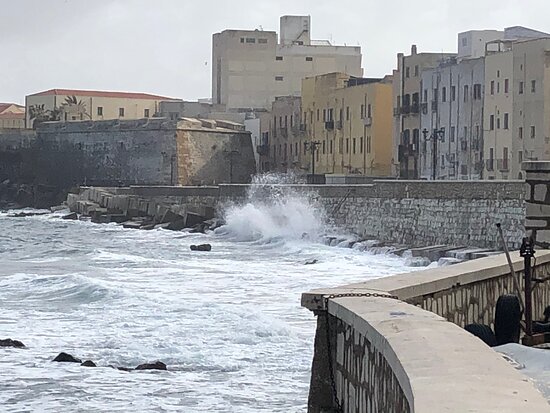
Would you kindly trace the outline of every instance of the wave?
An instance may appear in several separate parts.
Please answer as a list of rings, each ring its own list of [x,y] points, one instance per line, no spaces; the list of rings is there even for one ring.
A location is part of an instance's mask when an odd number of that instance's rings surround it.
[[[223,214],[226,224],[215,231],[217,235],[225,236],[233,241],[246,242],[273,243],[280,243],[289,240],[318,240],[326,228],[326,214],[324,210],[316,201],[313,193],[308,193],[305,187],[297,190],[295,186],[288,185],[293,176],[270,174],[257,176],[248,191],[246,199],[241,203],[227,206]]]

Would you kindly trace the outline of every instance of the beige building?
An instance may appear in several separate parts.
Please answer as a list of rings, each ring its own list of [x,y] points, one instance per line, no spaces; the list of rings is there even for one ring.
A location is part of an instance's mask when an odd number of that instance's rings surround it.
[[[401,52],[397,56],[397,68],[393,74],[393,100],[394,104],[393,115],[393,137],[392,176],[408,179],[418,179],[420,167],[419,162],[419,146],[421,138],[421,119],[420,115],[421,107],[421,74],[424,69],[436,67],[442,61],[457,55],[452,53],[417,53],[417,47],[413,44],[410,56],[404,56]],[[422,102],[427,104],[426,111],[432,111],[432,105],[437,105],[437,95],[429,105],[422,98]]]
[[[301,169],[312,173],[314,161],[316,174],[341,174],[348,175],[357,174],[371,176],[389,176],[391,167],[392,129],[392,79],[390,75],[383,79],[359,78],[341,73],[332,73],[304,79],[302,87],[302,112],[300,128],[304,138],[297,142],[288,142],[301,150],[297,160]],[[314,155],[303,146],[305,140],[311,149],[312,142],[318,142]]]
[[[489,52],[486,57],[484,122],[485,136],[484,146],[485,174],[486,179],[524,179],[524,174],[521,168],[521,162],[529,160],[545,160],[550,159],[550,85],[550,36],[536,39],[505,40],[491,43],[491,48],[497,51]]]
[[[19,105],[11,103],[0,103],[0,129],[21,129],[25,128],[25,108]]]
[[[73,120],[91,120],[136,119],[153,117],[160,112],[160,102],[174,99],[161,96],[142,93],[60,89],[53,89],[26,96],[26,120],[28,127],[32,127],[35,119],[68,121]]]
[[[269,110],[276,96],[300,96],[301,82],[303,78],[331,72],[343,72],[358,77],[362,76],[361,61],[361,50],[359,46],[335,46],[325,40],[320,41],[311,39],[311,22],[309,16],[283,16],[280,20],[280,40],[275,31],[249,30],[227,30],[213,35],[212,78],[212,104],[222,104],[229,110],[247,111],[260,109]]]

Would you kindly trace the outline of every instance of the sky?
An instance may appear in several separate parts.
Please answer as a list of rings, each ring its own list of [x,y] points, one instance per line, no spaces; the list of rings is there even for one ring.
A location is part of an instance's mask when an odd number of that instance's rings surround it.
[[[473,29],[501,29],[518,24],[550,33],[550,1],[546,0],[331,0],[254,0],[40,0],[0,0],[0,102],[24,103],[25,95],[53,88],[87,89],[144,92],[191,100],[211,96],[211,34],[227,29],[258,29],[278,31],[280,15],[310,15],[312,39],[330,39],[335,44],[358,45],[362,47],[364,76],[379,77],[390,73],[395,66],[397,52],[409,53],[412,44],[417,44],[419,52],[456,52],[456,33]]]

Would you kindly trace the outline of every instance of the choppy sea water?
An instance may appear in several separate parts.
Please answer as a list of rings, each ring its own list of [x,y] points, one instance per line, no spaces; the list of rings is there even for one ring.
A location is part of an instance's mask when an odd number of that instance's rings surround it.
[[[0,412],[306,412],[315,327],[314,315],[300,307],[300,294],[314,288],[329,287],[410,270],[402,258],[322,245],[317,237],[323,230],[318,211],[307,202],[292,197],[280,202],[236,206],[226,209],[227,226],[207,235],[159,230],[148,231],[128,230],[114,224],[98,225],[82,221],[62,221],[57,214],[11,219],[4,213],[0,213],[0,337],[18,339],[27,345],[26,349],[0,348]],[[111,365],[130,367],[159,359],[168,365],[168,371],[119,371],[106,366]],[[61,351],[96,362],[99,368],[88,368],[72,363],[51,363],[52,359]],[[191,252],[189,244],[212,243],[212,252]],[[312,258],[319,261],[313,265],[303,265]]]

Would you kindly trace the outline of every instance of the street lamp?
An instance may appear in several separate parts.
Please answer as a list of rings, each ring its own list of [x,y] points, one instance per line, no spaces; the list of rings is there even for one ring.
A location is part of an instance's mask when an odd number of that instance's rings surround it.
[[[438,158],[437,151],[437,141],[443,141],[445,136],[445,129],[446,128],[442,127],[438,129],[433,129],[431,134],[425,127],[422,131],[422,133],[426,142],[431,140],[433,143],[433,152],[432,173],[432,179],[436,181],[436,176],[437,156]]]
[[[321,141],[316,141],[306,142],[308,141],[304,142],[304,150],[306,151],[310,151],[312,156],[312,171],[313,179],[315,179],[315,152],[319,149],[317,148],[321,145]]]

